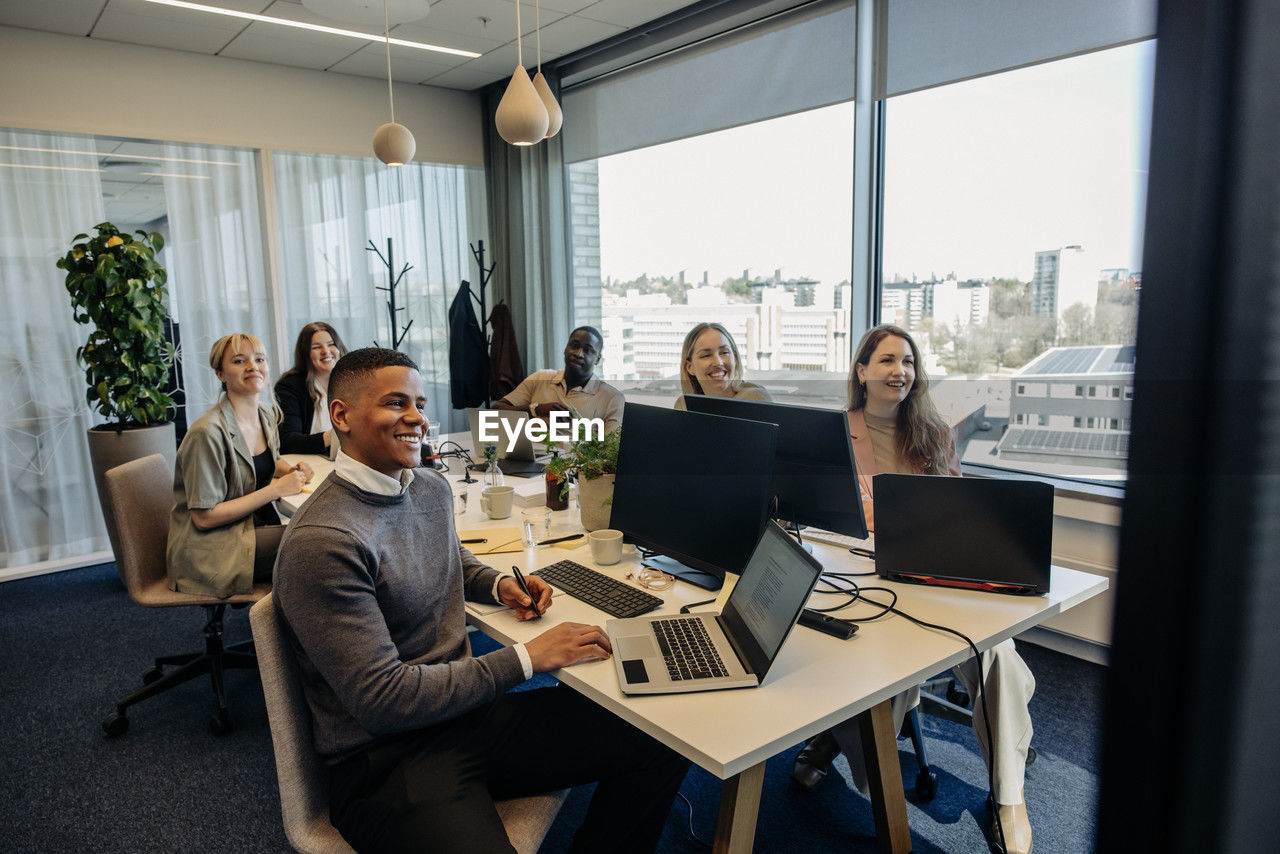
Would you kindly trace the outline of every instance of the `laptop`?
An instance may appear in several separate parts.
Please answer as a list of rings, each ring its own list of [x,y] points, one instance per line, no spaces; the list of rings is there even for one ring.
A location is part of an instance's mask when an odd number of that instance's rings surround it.
[[[484,449],[487,444],[496,444],[498,451],[498,467],[507,475],[524,477],[542,474],[544,467],[539,461],[536,448],[525,433],[524,424],[530,417],[527,412],[514,410],[486,410],[470,407],[468,414],[474,456],[477,462],[471,466],[472,470],[481,471],[488,467],[483,458]],[[481,412],[493,412],[508,426],[497,425],[498,441],[488,443],[480,440],[480,416]],[[509,441],[508,428],[518,431],[515,445],[509,453],[507,449]]]
[[[606,629],[613,646],[613,659],[622,690],[626,694],[667,694],[755,686],[761,684],[803,609],[822,572],[822,566],[775,523],[770,521],[720,614],[662,615],[607,621]]]
[[[988,479],[906,474],[879,474],[874,477],[875,515],[875,561],[877,574],[887,579],[1015,594],[1047,593],[1050,585],[1054,490],[1050,484],[1032,480]]]

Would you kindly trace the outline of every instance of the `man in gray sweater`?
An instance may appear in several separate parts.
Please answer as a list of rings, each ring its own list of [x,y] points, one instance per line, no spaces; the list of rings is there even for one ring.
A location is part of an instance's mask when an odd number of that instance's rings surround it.
[[[534,673],[610,656],[610,641],[599,626],[562,622],[527,643],[473,658],[466,635],[464,599],[511,605],[521,620],[537,616],[513,578],[487,567],[460,545],[454,527],[451,488],[438,473],[417,467],[425,429],[423,381],[414,362],[396,351],[371,348],[346,354],[329,379],[330,416],[341,443],[334,471],[289,523],[275,567],[274,592],[300,664],[317,748],[330,769],[330,819],[357,851],[511,851],[493,801],[600,781],[575,840],[574,850],[652,851],[659,840],[667,813],[690,763],[564,686],[506,693]],[[528,585],[544,613],[552,604],[551,589],[535,576]]]

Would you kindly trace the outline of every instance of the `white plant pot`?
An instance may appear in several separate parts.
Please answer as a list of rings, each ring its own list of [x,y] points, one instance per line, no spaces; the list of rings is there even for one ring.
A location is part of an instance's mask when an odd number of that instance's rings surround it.
[[[581,524],[588,531],[602,530],[609,527],[615,478],[615,474],[607,474],[590,481],[583,477],[579,477],[577,484]]]

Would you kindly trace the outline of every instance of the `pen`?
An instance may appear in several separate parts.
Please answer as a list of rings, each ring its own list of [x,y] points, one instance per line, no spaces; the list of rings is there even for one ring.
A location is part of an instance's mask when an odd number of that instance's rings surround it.
[[[473,544],[486,543],[488,539],[484,538],[474,538],[470,539],[464,539],[460,540],[460,544]]]
[[[529,597],[530,603],[530,607],[538,618],[542,616],[536,602],[536,598],[530,590],[523,575],[517,566],[513,565],[512,568],[516,580],[521,590]]]
[[[538,546],[554,544],[582,538],[584,534],[579,533],[541,541],[536,544]]]

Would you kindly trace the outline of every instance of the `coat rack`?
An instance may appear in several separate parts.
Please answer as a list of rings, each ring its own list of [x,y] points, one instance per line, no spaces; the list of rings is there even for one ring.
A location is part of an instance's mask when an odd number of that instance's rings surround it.
[[[389,327],[392,338],[392,349],[398,350],[413,322],[411,317],[397,336],[396,334],[397,312],[406,310],[404,306],[396,307],[396,289],[404,275],[414,267],[406,263],[398,274],[394,274],[393,253],[393,243],[391,238],[387,238],[387,252],[385,258],[371,239],[366,250],[375,252],[387,268],[389,284],[387,287],[375,286],[375,288],[388,293],[387,305],[390,323]],[[483,245],[481,241],[481,251],[483,254]],[[373,345],[378,346],[376,340]]]
[[[485,335],[487,344],[489,343],[487,329],[489,324],[486,301],[486,289],[496,266],[496,261],[486,268],[485,263],[485,248],[483,240],[478,240],[477,245],[469,244],[470,248],[478,266],[480,275],[478,301],[480,305],[480,315],[482,331]],[[472,298],[476,298],[474,292]]]

